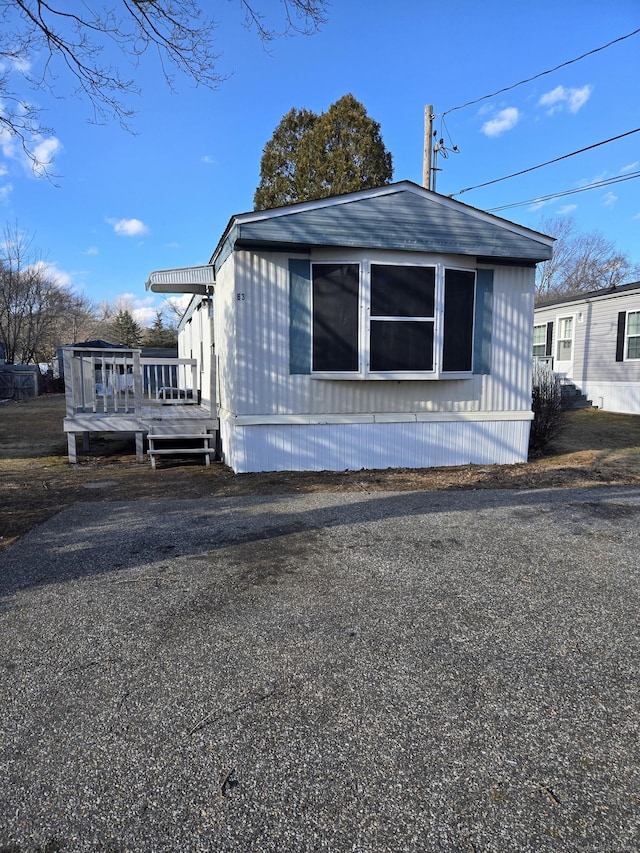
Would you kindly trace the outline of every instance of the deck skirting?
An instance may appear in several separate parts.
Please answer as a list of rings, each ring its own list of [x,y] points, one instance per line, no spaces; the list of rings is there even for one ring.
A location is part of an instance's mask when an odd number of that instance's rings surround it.
[[[512,419],[506,412],[499,418],[482,418],[479,412],[474,419],[454,419],[388,422],[374,422],[241,425],[225,419],[221,420],[221,440],[225,462],[237,473],[280,470],[305,471],[443,467],[470,464],[510,464],[527,461],[531,413],[514,412]]]

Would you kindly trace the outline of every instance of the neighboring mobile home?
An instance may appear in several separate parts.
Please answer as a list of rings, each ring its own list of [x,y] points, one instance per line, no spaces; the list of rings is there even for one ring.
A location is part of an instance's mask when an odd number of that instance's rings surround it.
[[[640,414],[640,281],[604,290],[598,290],[550,302],[535,309],[533,357],[545,359],[562,378],[573,383],[596,407],[614,412]]]
[[[321,470],[510,463],[526,460],[531,414],[531,358],[535,265],[551,257],[553,239],[407,182],[399,182],[381,188],[232,217],[207,267],[152,272],[146,286],[156,292],[188,292],[194,295],[180,326],[179,357],[198,361],[203,399],[219,414],[220,448],[225,462],[236,472],[275,470]]]

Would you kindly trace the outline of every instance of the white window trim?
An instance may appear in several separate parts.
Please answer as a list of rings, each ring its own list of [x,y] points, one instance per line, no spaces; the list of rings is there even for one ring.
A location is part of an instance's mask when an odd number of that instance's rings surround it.
[[[574,355],[576,324],[576,318],[575,314],[563,314],[556,317],[556,327],[557,332],[556,339],[554,343],[555,361],[560,363],[571,362],[573,359]],[[560,358],[559,353],[559,345],[561,341],[569,340],[569,338],[560,337],[561,327],[561,321],[571,319],[572,323],[572,332],[570,340],[571,342],[571,351],[569,357]]]
[[[539,358],[548,357],[546,352],[547,344],[547,322],[542,323],[538,323],[534,324],[533,343],[533,358]],[[535,343],[535,330],[539,328],[544,329],[544,339],[542,343]],[[535,350],[536,346],[542,346],[543,350],[542,354],[536,354]]]
[[[477,268],[454,265],[442,260],[431,259],[427,262],[420,263],[415,260],[375,259],[335,259],[324,258],[311,261],[311,277],[313,282],[313,267],[317,265],[358,263],[359,269],[359,298],[358,371],[313,371],[313,352],[311,352],[311,379],[326,380],[353,380],[392,381],[468,379],[473,377],[473,357],[475,341],[475,322],[472,329],[472,368],[468,371],[443,371],[441,366],[444,340],[444,316],[445,270],[456,270],[474,273],[474,309],[477,296]],[[374,321],[392,320],[401,322],[414,320],[434,323],[433,348],[433,371],[373,371],[369,368],[370,352],[371,296],[371,264],[382,266],[426,267],[435,269],[434,317],[376,317]],[[311,312],[313,318],[313,296],[311,302]]]
[[[629,349],[629,343],[632,338],[640,338],[640,334],[635,334],[631,335],[628,333],[629,321],[629,314],[636,314],[640,315],[640,309],[631,309],[626,311],[625,322],[624,352],[624,361],[631,361],[636,362],[640,360],[640,356],[632,357],[628,355]]]

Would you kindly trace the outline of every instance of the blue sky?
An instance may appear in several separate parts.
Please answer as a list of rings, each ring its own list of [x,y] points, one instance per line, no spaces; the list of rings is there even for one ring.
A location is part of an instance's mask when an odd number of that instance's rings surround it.
[[[640,27],[639,0],[538,0],[537,4],[498,0],[450,0],[444,3],[335,0],[328,10],[328,20],[317,35],[279,39],[265,52],[256,34],[243,27],[243,17],[236,0],[222,0],[211,7],[218,20],[219,71],[230,76],[215,92],[177,80],[178,94],[169,93],[152,59],[138,70],[142,96],[134,99],[133,135],[122,130],[116,121],[100,126],[89,124],[90,107],[74,97],[39,98],[56,136],[47,142],[55,155],[56,183],[34,177],[16,152],[0,147],[0,225],[18,226],[29,234],[58,279],[97,303],[129,293],[141,320],[149,319],[162,300],[143,291],[151,270],[206,263],[232,214],[252,210],[262,150],[282,116],[293,106],[321,112],[350,91],[381,126],[383,141],[394,157],[394,180],[422,181],[424,106],[433,103],[437,133],[461,152],[440,160],[436,190],[447,195],[517,172],[640,127],[640,34],[536,80],[462,109],[454,109],[591,51]],[[638,133],[524,175],[455,197],[484,211],[640,171],[640,137]],[[572,215],[580,232],[598,231],[640,264],[640,180],[633,179],[540,204],[528,204],[498,214],[535,229],[543,217]],[[258,2],[277,27],[280,6],[275,0]]]

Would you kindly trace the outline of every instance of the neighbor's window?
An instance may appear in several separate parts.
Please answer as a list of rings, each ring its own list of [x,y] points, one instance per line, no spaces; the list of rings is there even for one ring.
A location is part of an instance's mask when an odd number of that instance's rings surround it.
[[[443,372],[468,372],[472,371],[475,271],[438,268],[434,266],[415,266],[373,263],[362,267],[357,263],[337,264],[318,263],[312,266],[312,372],[404,375]],[[439,336],[436,330],[437,315],[443,317]],[[365,317],[369,320],[367,333],[361,327]]]
[[[640,311],[636,311],[627,313],[626,336],[626,357],[629,359],[640,359]]]
[[[572,356],[573,336],[573,317],[564,317],[559,319],[558,324],[557,357],[558,361],[570,361]]]
[[[535,325],[533,332],[533,357],[542,357],[546,356],[547,330],[547,323],[539,325]]]

